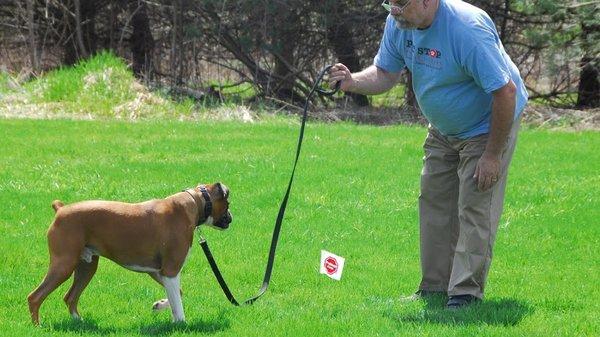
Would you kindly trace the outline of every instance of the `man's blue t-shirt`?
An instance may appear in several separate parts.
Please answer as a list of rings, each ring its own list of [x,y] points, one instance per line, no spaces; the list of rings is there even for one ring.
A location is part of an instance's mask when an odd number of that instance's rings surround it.
[[[511,78],[517,87],[515,119],[520,115],[527,101],[528,94],[517,68],[505,51],[492,20],[483,10],[459,0],[440,0],[439,8],[430,27],[426,29],[403,30],[398,28],[392,16],[388,16],[379,51],[374,60],[375,65],[389,72],[399,72],[406,66],[412,73],[413,88],[419,105],[423,113],[430,123],[444,135],[461,138],[468,138],[489,132],[492,106],[492,92],[505,86]]]

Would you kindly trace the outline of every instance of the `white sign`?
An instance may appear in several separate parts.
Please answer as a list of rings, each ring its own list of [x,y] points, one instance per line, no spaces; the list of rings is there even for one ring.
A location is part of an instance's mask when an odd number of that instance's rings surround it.
[[[326,275],[335,280],[340,280],[341,278],[344,266],[345,260],[344,258],[336,255],[324,250],[321,250],[321,254],[320,273]]]

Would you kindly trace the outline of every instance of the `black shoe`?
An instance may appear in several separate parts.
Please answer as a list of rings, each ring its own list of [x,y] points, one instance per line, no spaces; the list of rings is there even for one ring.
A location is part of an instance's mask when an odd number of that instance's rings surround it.
[[[407,302],[414,301],[422,299],[428,299],[433,297],[442,296],[446,296],[446,292],[440,291],[433,291],[420,289],[413,294],[408,296],[402,297],[401,300]]]
[[[447,309],[453,310],[463,308],[471,304],[481,301],[480,299],[472,295],[458,295],[450,296],[446,306]]]

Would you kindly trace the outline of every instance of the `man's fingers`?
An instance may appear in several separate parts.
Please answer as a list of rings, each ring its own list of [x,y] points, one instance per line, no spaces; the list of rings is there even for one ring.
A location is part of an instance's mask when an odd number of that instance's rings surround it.
[[[349,71],[347,67],[343,64],[341,63],[337,63],[329,70],[332,71]]]
[[[492,187],[499,179],[499,174],[498,170],[495,165],[491,165],[482,158],[478,162],[476,166],[475,171],[472,178],[476,180],[477,188],[481,191],[485,191]]]
[[[330,83],[334,83],[338,81],[342,81],[346,79],[347,78],[343,75],[330,75],[328,79],[328,80]]]
[[[331,82],[334,78],[337,81],[346,79],[347,75],[348,75],[349,71],[346,66],[340,63],[336,63],[329,71],[329,78]]]
[[[484,187],[483,191],[487,190],[491,187],[492,183],[492,181],[491,176],[487,176],[485,180]]]
[[[337,82],[340,82],[340,90],[344,90],[348,89],[349,82],[351,79],[351,73],[347,67],[340,63],[338,63],[330,68],[327,81],[328,81],[330,87],[332,88],[336,86]]]
[[[498,176],[496,175],[485,175],[487,176],[482,176],[478,181],[478,187],[481,191],[485,191],[490,188],[494,186],[497,182],[498,180]]]
[[[478,187],[480,191],[484,191],[487,190],[489,184],[490,178],[487,176],[480,176],[478,183]]]
[[[334,72],[330,72],[329,75],[329,80],[331,81],[335,80],[337,81],[346,79],[347,75],[347,73],[343,71],[336,71]]]

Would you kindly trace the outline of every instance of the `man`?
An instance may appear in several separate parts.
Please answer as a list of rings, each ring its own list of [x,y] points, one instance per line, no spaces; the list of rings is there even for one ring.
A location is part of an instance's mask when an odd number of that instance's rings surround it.
[[[454,310],[482,299],[492,256],[492,249],[502,209],[508,168],[515,146],[521,113],[527,101],[527,93],[517,68],[505,52],[493,22],[483,10],[459,0],[391,0],[382,4],[389,12],[379,50],[373,65],[358,73],[351,73],[345,65],[337,63],[330,71],[330,84],[340,81],[341,90],[369,95],[385,92],[397,84],[404,66],[412,73],[413,89],[422,112],[430,124],[425,144],[419,204],[422,281],[415,296],[422,297],[438,294],[448,294],[447,308]]]

